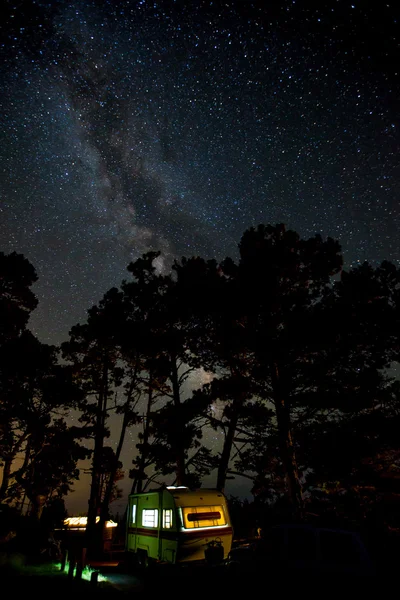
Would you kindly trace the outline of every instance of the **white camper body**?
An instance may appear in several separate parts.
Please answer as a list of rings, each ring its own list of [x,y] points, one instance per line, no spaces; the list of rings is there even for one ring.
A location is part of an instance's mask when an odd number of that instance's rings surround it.
[[[147,564],[150,559],[173,564],[194,561],[204,561],[210,554],[209,548],[213,549],[218,548],[218,553],[221,559],[226,559],[231,548],[233,532],[225,496],[217,490],[209,489],[190,490],[184,487],[170,487],[159,490],[130,495],[129,500],[127,520],[126,551],[135,554],[141,564]]]

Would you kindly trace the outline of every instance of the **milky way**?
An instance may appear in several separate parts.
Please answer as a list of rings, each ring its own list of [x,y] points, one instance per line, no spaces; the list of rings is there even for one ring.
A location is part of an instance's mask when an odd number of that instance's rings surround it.
[[[235,257],[240,236],[251,224],[283,222],[306,237],[317,232],[340,239],[347,266],[366,259],[375,263],[387,258],[398,264],[400,256],[399,215],[399,66],[398,10],[394,4],[358,2],[155,2],[86,2],[7,2],[1,37],[1,199],[0,250],[22,252],[34,265],[40,278],[35,290],[41,303],[30,323],[43,342],[58,343],[65,339],[72,324],[85,318],[86,309],[126,276],[126,265],[144,251],[160,248],[168,265],[173,257],[199,255],[209,258]]]

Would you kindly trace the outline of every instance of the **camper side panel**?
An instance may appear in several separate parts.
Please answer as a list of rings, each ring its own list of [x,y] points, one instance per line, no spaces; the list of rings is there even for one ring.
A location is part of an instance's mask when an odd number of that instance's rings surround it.
[[[129,496],[129,520],[127,532],[127,551],[144,554],[149,558],[175,564],[177,553],[177,516],[173,499],[170,494],[161,492]]]
[[[146,495],[140,494],[129,496],[129,509],[127,533],[127,550],[136,553],[141,553],[150,558],[157,558],[157,530],[158,526],[160,497],[158,493],[151,493]]]

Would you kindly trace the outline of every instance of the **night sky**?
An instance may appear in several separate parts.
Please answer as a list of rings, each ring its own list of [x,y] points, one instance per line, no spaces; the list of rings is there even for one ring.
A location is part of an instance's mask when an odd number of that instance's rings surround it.
[[[395,1],[358,0],[256,2],[90,1],[69,2],[2,2],[0,76],[1,153],[0,251],[23,253],[36,268],[40,281],[33,287],[40,303],[29,324],[43,342],[58,344],[65,339],[72,324],[85,319],[86,309],[98,301],[107,290],[129,276],[126,265],[149,249],[161,249],[167,267],[174,257],[198,255],[209,258],[237,257],[237,245],[244,230],[256,224],[283,222],[304,236],[330,235],[341,240],[346,266],[367,260],[375,264],[385,259],[400,265],[399,139],[400,119],[400,9]]]

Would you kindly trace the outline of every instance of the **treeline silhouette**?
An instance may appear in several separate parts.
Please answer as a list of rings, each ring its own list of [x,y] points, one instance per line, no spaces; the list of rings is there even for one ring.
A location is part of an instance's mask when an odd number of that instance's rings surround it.
[[[222,263],[197,257],[177,259],[168,274],[157,271],[159,252],[148,252],[128,266],[129,278],[107,292],[98,304],[88,310],[86,322],[72,326],[69,338],[58,348],[41,343],[27,328],[29,316],[38,304],[30,286],[37,280],[34,268],[23,255],[0,253],[0,456],[2,471],[0,502],[20,506],[28,499],[30,515],[35,519],[65,496],[79,477],[78,460],[91,457],[91,481],[88,516],[88,534],[95,541],[96,517],[103,523],[109,516],[110,504],[118,495],[117,481],[122,477],[121,453],[128,430],[133,427],[138,439],[131,466],[132,492],[163,484],[199,486],[207,475],[215,474],[215,486],[224,491],[228,478],[243,477],[250,479],[256,506],[284,510],[294,518],[323,511],[360,523],[371,518],[386,528],[400,528],[397,509],[400,490],[399,462],[400,384],[390,376],[390,366],[399,359],[400,270],[388,260],[375,267],[366,262],[344,271],[339,241],[317,235],[307,240],[280,224],[247,229],[240,241],[238,262],[227,257]],[[120,414],[121,429],[114,451],[108,441],[111,414]],[[207,427],[218,431],[221,443],[208,447],[202,435]],[[191,375],[200,371],[209,382],[194,390]],[[79,412],[79,426],[68,424],[70,410]],[[234,512],[241,501],[232,499]]]

